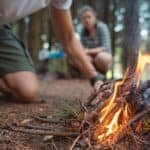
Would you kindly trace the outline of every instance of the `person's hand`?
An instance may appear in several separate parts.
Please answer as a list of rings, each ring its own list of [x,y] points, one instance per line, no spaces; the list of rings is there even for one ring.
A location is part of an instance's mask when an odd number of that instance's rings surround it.
[[[98,74],[98,75],[90,79],[91,84],[94,88],[95,91],[99,90],[100,86],[102,85],[104,80],[105,80],[105,76],[101,74]]]

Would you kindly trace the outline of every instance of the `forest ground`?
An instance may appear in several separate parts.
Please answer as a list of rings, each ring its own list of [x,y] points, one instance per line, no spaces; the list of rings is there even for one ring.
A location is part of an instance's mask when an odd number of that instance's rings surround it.
[[[40,77],[40,97],[43,101],[38,103],[28,104],[19,103],[15,102],[11,102],[11,98],[7,99],[3,98],[0,101],[0,150],[52,150],[56,148],[55,145],[57,146],[58,150],[67,150],[68,148],[68,141],[67,139],[65,144],[65,140],[63,137],[63,143],[61,138],[57,138],[57,143],[53,143],[53,140],[48,141],[44,142],[44,136],[26,134],[22,133],[15,132],[4,129],[7,124],[11,125],[14,124],[20,125],[21,124],[35,124],[39,126],[43,126],[44,124],[33,119],[32,117],[35,116],[45,116],[51,119],[55,119],[54,115],[55,117],[56,109],[58,112],[60,108],[63,103],[68,103],[72,105],[73,106],[77,106],[79,104],[76,99],[79,99],[83,101],[89,96],[92,91],[92,89],[88,81],[84,80],[76,79],[60,79],[62,80],[55,79],[49,75],[45,75]]]

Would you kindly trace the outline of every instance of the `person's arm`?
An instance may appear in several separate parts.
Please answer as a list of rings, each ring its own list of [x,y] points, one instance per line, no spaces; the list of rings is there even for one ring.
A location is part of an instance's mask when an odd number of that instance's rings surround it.
[[[57,37],[61,43],[63,48],[67,53],[70,58],[71,58],[73,62],[80,71],[88,78],[92,78],[98,75],[97,71],[88,59],[87,55],[86,54],[82,45],[78,39],[76,38],[73,26],[70,11],[66,10],[60,10],[52,6],[51,7],[51,13],[54,30],[56,34]]]

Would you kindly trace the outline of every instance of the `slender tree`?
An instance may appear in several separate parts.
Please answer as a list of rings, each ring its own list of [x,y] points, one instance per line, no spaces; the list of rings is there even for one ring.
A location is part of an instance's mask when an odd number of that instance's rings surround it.
[[[29,28],[28,35],[28,48],[31,55],[35,64],[38,62],[38,53],[42,46],[41,38],[42,28],[42,20],[43,10],[42,10],[40,11],[39,11],[30,16]]]
[[[150,16],[147,18],[148,30],[148,38],[146,48],[149,53],[150,51]],[[148,0],[147,0],[148,8],[148,13],[150,14],[150,1]]]
[[[125,0],[125,6],[124,23],[123,40],[122,60],[122,62],[124,71],[128,66],[131,66],[131,68],[135,66],[138,52],[139,48],[139,1],[137,0]]]
[[[114,58],[116,51],[115,53],[116,43],[116,35],[115,30],[116,22],[116,18],[115,14],[117,7],[116,2],[117,4],[116,0],[111,0],[110,5],[111,5],[110,14],[109,19],[110,17],[109,23],[110,29],[111,33],[110,31],[111,35],[111,40],[112,54],[113,58]],[[113,62],[112,69],[112,79],[114,76],[114,64]]]
[[[26,28],[27,30],[24,18],[20,20],[19,19],[18,26],[18,33],[21,40],[26,43],[27,33],[27,32]]]
[[[102,21],[103,21],[108,24],[109,22],[109,12],[110,0],[103,0],[103,5],[102,18],[101,17]]]

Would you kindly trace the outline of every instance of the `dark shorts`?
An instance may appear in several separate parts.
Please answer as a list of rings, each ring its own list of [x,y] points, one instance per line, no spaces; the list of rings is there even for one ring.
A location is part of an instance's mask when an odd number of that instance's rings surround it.
[[[21,41],[13,34],[8,26],[0,26],[0,78],[3,77],[9,73],[14,73],[20,71],[29,71],[33,72],[34,70],[33,63],[31,58],[27,50]]]

